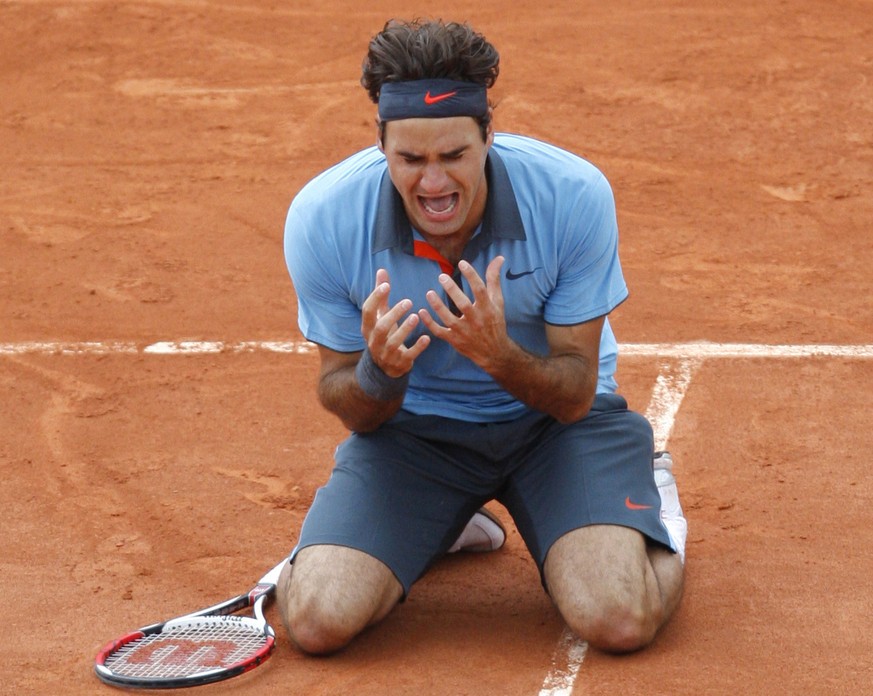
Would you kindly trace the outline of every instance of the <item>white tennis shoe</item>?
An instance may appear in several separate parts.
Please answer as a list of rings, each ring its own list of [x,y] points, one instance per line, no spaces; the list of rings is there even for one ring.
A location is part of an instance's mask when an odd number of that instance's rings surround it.
[[[499,520],[489,511],[481,507],[477,512],[475,512],[454,544],[449,548],[448,553],[454,553],[459,551],[474,552],[485,552],[494,551],[502,547],[506,538],[505,530]]]
[[[661,499],[661,519],[669,534],[671,541],[683,564],[685,563],[685,548],[687,536],[687,521],[685,517],[679,500],[678,489],[672,472],[673,462],[669,452],[656,452],[653,459],[654,477]]]

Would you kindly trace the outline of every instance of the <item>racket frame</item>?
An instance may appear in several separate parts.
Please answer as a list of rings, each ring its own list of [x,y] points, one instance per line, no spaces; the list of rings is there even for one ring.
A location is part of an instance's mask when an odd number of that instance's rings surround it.
[[[143,627],[109,642],[100,651],[95,660],[95,673],[100,680],[112,686],[145,689],[164,689],[190,687],[212,683],[238,676],[260,665],[269,658],[275,646],[275,632],[266,620],[264,612],[266,602],[274,595],[279,575],[288,559],[284,560],[267,572],[249,592],[197,611]],[[265,645],[254,654],[233,665],[205,670],[189,676],[152,678],[127,676],[115,673],[104,663],[123,646],[150,635],[154,635],[201,617],[227,617],[247,607],[253,607],[254,619],[259,625],[267,639]]]

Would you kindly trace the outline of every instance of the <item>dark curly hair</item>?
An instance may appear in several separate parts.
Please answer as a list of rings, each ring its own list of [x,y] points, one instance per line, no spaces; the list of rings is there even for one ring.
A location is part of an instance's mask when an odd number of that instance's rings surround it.
[[[417,20],[409,22],[389,19],[381,32],[372,38],[362,69],[361,83],[374,103],[378,103],[382,85],[387,82],[396,82],[432,78],[442,78],[475,83],[490,88],[495,83],[499,73],[499,54],[492,44],[466,24],[436,20]],[[477,120],[485,139],[491,119],[490,112]],[[380,137],[384,132],[384,123],[380,123]]]

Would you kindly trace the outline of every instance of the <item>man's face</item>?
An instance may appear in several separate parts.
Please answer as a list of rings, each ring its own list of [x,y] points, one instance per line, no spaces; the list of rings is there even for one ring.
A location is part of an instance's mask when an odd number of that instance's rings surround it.
[[[478,123],[471,117],[451,117],[447,118],[414,118],[392,121],[386,124],[385,134],[379,148],[385,153],[390,177],[401,196],[408,216],[413,226],[426,236],[447,239],[454,237],[466,241],[481,221],[487,197],[487,187],[484,169],[487,153],[493,140],[493,133],[489,127],[487,142],[483,141]]]

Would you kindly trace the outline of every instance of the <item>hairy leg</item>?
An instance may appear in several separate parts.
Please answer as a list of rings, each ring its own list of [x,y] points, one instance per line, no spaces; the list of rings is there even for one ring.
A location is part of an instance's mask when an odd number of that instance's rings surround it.
[[[293,564],[288,564],[281,573],[277,588],[277,601],[283,620],[291,638],[303,651],[314,654],[327,654],[341,649],[367,627],[383,619],[402,597],[402,586],[388,567],[374,557],[357,550],[342,546],[320,545],[304,548],[296,555]]]
[[[652,641],[657,631],[669,618],[678,604],[683,588],[683,567],[678,556],[663,548],[648,547],[644,536],[635,530],[622,526],[595,525],[574,530],[557,540],[548,553],[544,569],[546,583],[552,598],[571,630],[595,647],[609,652],[627,652],[642,648]]]

